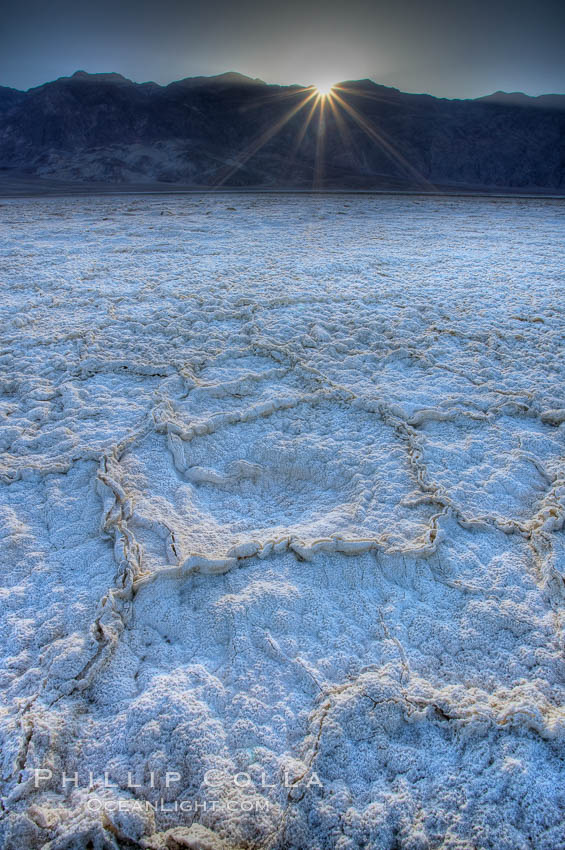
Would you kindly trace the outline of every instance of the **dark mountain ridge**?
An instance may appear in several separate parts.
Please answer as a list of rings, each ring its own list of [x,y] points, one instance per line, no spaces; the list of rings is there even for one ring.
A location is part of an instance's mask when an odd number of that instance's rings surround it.
[[[298,86],[276,86],[232,72],[214,77],[187,78],[164,86],[151,82],[137,84],[116,73],[92,74],[81,71],[23,92],[0,86],[0,174],[96,183],[174,183],[197,187],[330,188],[359,189],[454,189],[564,193],[565,187],[565,95],[549,95],[533,98],[520,93],[498,93],[474,100],[447,100],[423,94],[409,94],[365,80],[340,83],[332,102],[316,108],[306,123],[314,100],[304,103],[312,91]]]

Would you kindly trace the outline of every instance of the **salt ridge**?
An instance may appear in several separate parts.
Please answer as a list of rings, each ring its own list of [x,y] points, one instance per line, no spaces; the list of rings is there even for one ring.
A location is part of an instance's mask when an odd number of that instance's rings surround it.
[[[563,207],[559,202],[457,199],[219,197],[22,200],[1,207],[3,312],[0,499],[4,535],[2,713],[4,806],[3,847],[69,847],[239,847],[292,848],[558,847],[565,844],[560,785],[564,760],[563,641],[565,474],[562,333]],[[206,771],[222,774],[213,796],[234,806],[187,813],[91,811],[88,800],[210,799]],[[60,773],[103,776],[108,769],[115,788],[60,787]],[[167,788],[165,770],[179,770],[182,783]],[[239,771],[254,778],[251,789],[233,784]],[[35,788],[36,769],[50,770],[54,777]],[[263,803],[260,812],[243,809],[250,800]]]

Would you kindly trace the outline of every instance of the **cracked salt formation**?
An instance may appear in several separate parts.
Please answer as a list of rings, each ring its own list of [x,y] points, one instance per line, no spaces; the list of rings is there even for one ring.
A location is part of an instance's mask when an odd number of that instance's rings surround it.
[[[239,196],[215,197],[18,200],[2,208],[3,343],[0,353],[0,515],[3,532],[1,718],[4,813],[0,840],[6,848],[260,848],[338,850],[405,848],[555,848],[565,846],[563,779],[565,745],[563,636],[565,481],[563,205],[551,201]],[[143,806],[160,800],[192,802],[185,812]]]

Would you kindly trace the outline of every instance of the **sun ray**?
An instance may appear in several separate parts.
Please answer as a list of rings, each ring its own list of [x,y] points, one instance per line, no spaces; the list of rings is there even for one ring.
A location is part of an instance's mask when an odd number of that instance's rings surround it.
[[[319,94],[317,104],[319,110],[314,168],[313,183],[314,188],[321,188],[324,177],[325,138],[326,128],[326,108],[327,98],[320,95]]]
[[[271,94],[264,95],[254,98],[252,102],[241,107],[241,112],[247,112],[264,106],[268,104],[279,103],[284,100],[289,100],[301,95],[313,95],[313,89],[311,85],[306,87],[295,87],[288,91],[284,90]]]
[[[396,105],[396,101],[391,97],[386,97],[381,94],[372,91],[368,91],[361,88],[355,88],[351,87],[346,84],[340,84],[333,87],[332,91],[342,94],[374,101],[381,103],[385,103],[389,105]]]
[[[309,110],[298,133],[290,154],[287,165],[287,174],[291,173],[297,158],[298,153],[315,113],[318,108],[318,98],[314,98]]]
[[[240,169],[297,114],[304,108],[309,101],[315,97],[315,93],[312,92],[271,126],[264,131],[243,150],[228,170],[215,184],[216,188],[222,186],[234,173]]]
[[[352,134],[350,130],[339,111],[334,98],[330,98],[329,103],[340,137],[345,148],[356,149],[356,145]]]
[[[383,135],[376,131],[374,127],[350,104],[334,91],[332,99],[336,101],[338,105],[348,113],[357,124],[366,134],[370,138],[394,161],[413,177],[419,184],[427,189],[434,189],[435,187],[415,168],[406,159]]]
[[[315,98],[298,134],[291,153],[291,165],[293,164],[304,139],[313,117],[318,107],[318,99]]]

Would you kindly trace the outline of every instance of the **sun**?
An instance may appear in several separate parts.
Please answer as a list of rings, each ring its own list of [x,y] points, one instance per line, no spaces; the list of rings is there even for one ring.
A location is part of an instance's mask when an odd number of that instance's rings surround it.
[[[330,95],[333,88],[333,84],[324,82],[320,82],[315,84],[315,88],[317,93],[320,97],[324,98]]]

